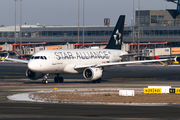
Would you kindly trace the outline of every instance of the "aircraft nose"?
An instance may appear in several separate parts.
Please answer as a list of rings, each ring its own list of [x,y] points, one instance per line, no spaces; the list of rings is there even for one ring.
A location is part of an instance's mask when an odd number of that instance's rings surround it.
[[[33,70],[31,71],[36,71],[36,66],[37,66],[34,61],[30,61],[28,64],[28,69]]]
[[[44,63],[40,60],[33,60],[29,62],[28,65],[28,69],[29,69],[34,72],[41,72],[46,71],[47,68],[45,64],[44,66]]]

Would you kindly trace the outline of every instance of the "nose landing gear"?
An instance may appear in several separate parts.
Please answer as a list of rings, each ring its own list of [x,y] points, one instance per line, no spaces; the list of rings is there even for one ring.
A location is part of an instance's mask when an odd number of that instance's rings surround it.
[[[54,82],[56,83],[60,82],[58,83],[63,83],[64,80],[63,77],[59,77],[59,74],[56,75],[58,76],[54,78]]]
[[[45,74],[47,75],[44,75],[42,82],[42,84],[47,84],[48,82],[47,78],[49,74]]]

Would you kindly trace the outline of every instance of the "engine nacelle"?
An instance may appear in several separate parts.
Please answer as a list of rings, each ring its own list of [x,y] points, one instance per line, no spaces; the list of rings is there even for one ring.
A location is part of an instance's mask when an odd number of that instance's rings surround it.
[[[42,73],[37,73],[32,71],[28,69],[26,71],[26,75],[29,79],[34,80],[36,80],[41,78],[45,75]]]
[[[100,78],[101,78],[102,74],[102,72],[101,68],[86,68],[83,72],[84,79],[85,78],[89,80],[96,80]]]

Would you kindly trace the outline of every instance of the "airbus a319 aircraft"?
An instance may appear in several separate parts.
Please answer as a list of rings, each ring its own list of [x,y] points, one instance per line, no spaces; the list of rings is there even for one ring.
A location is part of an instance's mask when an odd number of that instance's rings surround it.
[[[128,52],[121,50],[122,41],[124,28],[125,15],[121,15],[118,20],[110,39],[108,44],[105,49],[89,48],[91,49],[66,49],[50,50],[46,50],[40,51],[34,54],[30,59],[31,60],[24,60],[9,58],[7,56],[5,60],[15,61],[25,63],[29,66],[26,72],[26,76],[30,78],[32,80],[36,80],[42,78],[43,78],[42,83],[44,84],[48,83],[47,78],[49,74],[53,74],[57,75],[54,79],[55,84],[56,83],[61,83],[64,81],[60,74],[83,74],[84,78],[93,82],[94,83],[100,83],[103,71],[112,66],[119,65],[123,65],[135,63],[155,62],[158,61],[166,61],[169,59],[163,59],[136,61],[132,61],[118,62],[123,59],[121,58],[124,56],[129,55]]]

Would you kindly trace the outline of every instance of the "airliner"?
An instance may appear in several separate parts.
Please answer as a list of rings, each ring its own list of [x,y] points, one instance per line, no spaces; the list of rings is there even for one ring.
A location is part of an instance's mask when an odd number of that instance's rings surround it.
[[[123,56],[131,55],[128,52],[121,50],[122,41],[124,28],[125,15],[121,15],[118,20],[111,36],[109,42],[105,48],[103,49],[98,48],[82,49],[64,49],[50,50],[46,50],[40,51],[34,54],[30,59],[31,60],[23,60],[11,58],[6,57],[5,60],[7,60],[25,63],[27,64],[28,68],[26,71],[26,75],[29,79],[34,80],[36,80],[42,78],[42,82],[43,84],[47,84],[48,82],[47,78],[49,74],[54,74],[57,76],[53,79],[55,83],[63,83],[64,79],[63,78],[60,74],[81,74],[83,75],[85,79],[92,81],[92,83],[100,83],[101,81],[102,73],[111,66],[124,65],[135,63],[143,63],[161,61],[166,61],[169,59],[142,60],[144,61],[129,61],[119,62],[121,61]]]

